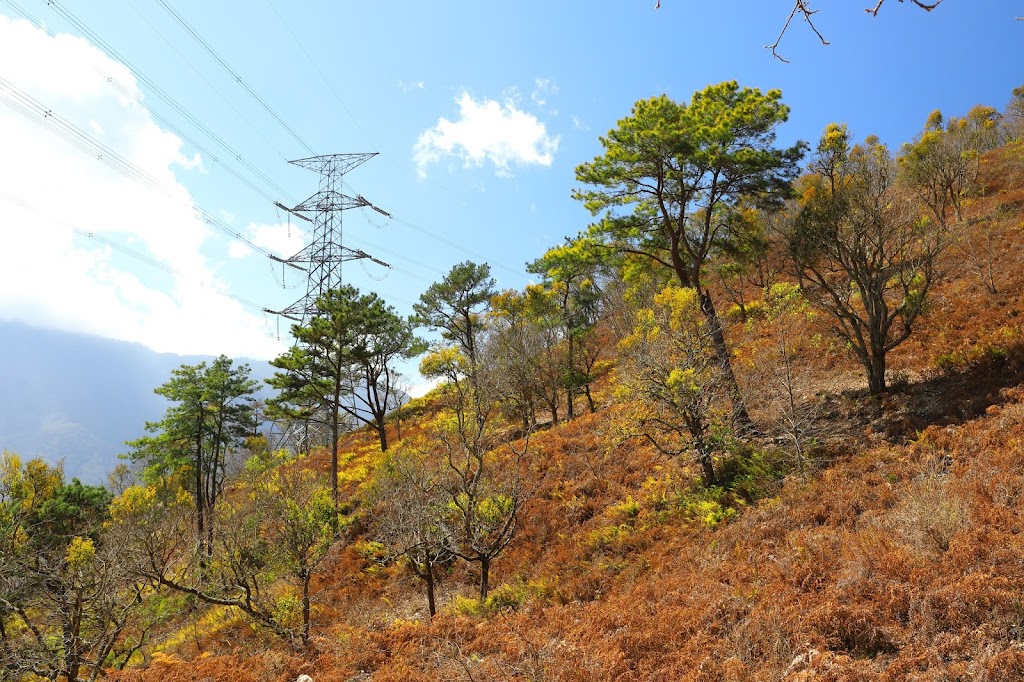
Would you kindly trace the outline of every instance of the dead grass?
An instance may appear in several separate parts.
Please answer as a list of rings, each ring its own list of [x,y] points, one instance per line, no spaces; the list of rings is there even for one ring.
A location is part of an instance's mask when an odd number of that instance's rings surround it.
[[[863,396],[859,371],[840,348],[823,345],[801,356],[834,446],[807,483],[792,475],[765,497],[739,509],[736,520],[707,527],[678,511],[692,472],[617,431],[614,406],[537,434],[531,442],[536,490],[516,541],[493,565],[492,583],[543,585],[518,606],[470,617],[448,609],[430,624],[421,617],[419,586],[398,568],[377,566],[349,547],[339,547],[324,561],[315,582],[314,642],[306,651],[285,650],[242,629],[204,658],[189,650],[110,677],[125,682],[196,680],[293,680],[302,673],[324,680],[542,680],[555,682],[671,680],[816,682],[874,680],[1005,682],[1024,679],[1024,394],[1024,339],[1019,337],[1024,311],[1024,163],[1010,151],[988,156],[982,169],[986,190],[969,208],[979,214],[1005,207],[999,218],[998,272],[1004,292],[989,296],[979,281],[952,268],[936,289],[932,309],[913,338],[893,353],[893,366],[907,377],[907,385],[879,399]],[[438,585],[443,599],[473,591],[473,570],[457,564]],[[758,352],[757,331],[731,328],[742,382],[745,355]],[[361,433],[346,442],[345,451],[364,452],[373,434]],[[808,320],[795,332],[810,337],[823,332],[823,321]],[[367,454],[358,456],[352,465],[374,466]],[[403,436],[423,427],[404,423]],[[347,491],[356,494],[359,482],[354,476]]]

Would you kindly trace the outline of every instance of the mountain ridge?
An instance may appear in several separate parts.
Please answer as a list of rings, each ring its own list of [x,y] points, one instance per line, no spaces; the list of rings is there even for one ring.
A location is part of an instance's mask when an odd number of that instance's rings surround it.
[[[182,365],[212,360],[213,356],[159,353],[137,343],[104,338],[98,336],[35,327],[11,321],[0,321],[0,385],[7,387],[0,399],[0,447],[27,458],[39,456],[52,464],[62,460],[67,478],[77,477],[88,483],[101,483],[118,462],[118,455],[127,451],[124,442],[143,435],[146,422],[161,419],[168,401],[152,391],[169,379],[172,370]],[[253,377],[262,382],[273,370],[266,361],[239,359],[235,362],[250,364]]]

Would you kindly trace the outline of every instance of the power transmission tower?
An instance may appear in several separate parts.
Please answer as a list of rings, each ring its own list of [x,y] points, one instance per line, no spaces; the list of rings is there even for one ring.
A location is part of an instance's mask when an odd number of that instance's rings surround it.
[[[365,258],[385,267],[391,266],[362,251],[343,246],[343,211],[353,208],[367,207],[389,218],[390,214],[375,206],[359,194],[354,197],[343,194],[344,174],[373,157],[377,153],[350,153],[317,156],[291,161],[295,165],[317,172],[320,176],[318,192],[296,206],[290,208],[276,201],[277,207],[313,225],[313,233],[310,243],[293,256],[284,259],[271,255],[271,259],[307,272],[307,288],[305,296],[281,310],[263,310],[304,324],[315,314],[317,300],[327,292],[342,286],[342,263]],[[327,438],[323,424],[311,419],[303,422],[277,420],[273,424],[267,438],[273,449],[286,448],[296,451],[309,451],[311,446],[324,443]]]
[[[290,258],[282,259],[274,256],[270,258],[289,265],[298,266],[307,271],[307,291],[305,296],[282,310],[264,310],[303,324],[314,313],[316,300],[329,290],[339,288],[342,283],[342,262],[366,258],[385,267],[391,266],[362,251],[343,246],[343,212],[350,208],[368,207],[390,218],[390,214],[376,207],[360,195],[352,197],[342,193],[345,174],[373,157],[377,153],[348,153],[316,156],[289,162],[320,174],[319,191],[298,205],[290,208],[278,202],[276,206],[314,225],[311,243]]]

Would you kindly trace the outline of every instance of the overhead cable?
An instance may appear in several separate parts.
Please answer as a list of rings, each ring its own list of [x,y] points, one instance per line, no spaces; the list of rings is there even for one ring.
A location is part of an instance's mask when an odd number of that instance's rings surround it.
[[[200,131],[227,153],[227,157],[234,160],[259,179],[277,195],[289,196],[287,192],[262,171],[250,162],[239,152],[163,89],[105,41],[78,17],[56,0],[47,0],[47,5],[110,57],[128,67],[135,78],[153,94],[163,101],[191,125]],[[0,0],[17,11],[37,27],[46,30],[44,26],[19,7],[14,0]],[[112,86],[124,88],[116,80],[109,76],[108,81]],[[166,124],[166,119],[158,116],[148,107],[149,112]],[[198,148],[196,143],[189,138],[189,142]],[[137,94],[131,96],[138,101]],[[174,131],[185,138],[180,132]]]
[[[128,178],[159,191],[174,201],[180,201],[161,182],[115,151],[84,132],[76,126],[5,79],[0,76],[0,101],[19,113]],[[198,213],[204,221],[225,234],[243,243],[250,248],[268,257],[275,257],[273,253],[249,239],[220,219],[190,202],[184,202],[188,207]],[[293,268],[302,270],[298,265],[288,264]]]
[[[166,0],[156,0],[170,15],[235,81],[245,91],[287,132],[304,148],[311,154],[316,154],[308,143],[290,126],[283,119],[226,61]]]

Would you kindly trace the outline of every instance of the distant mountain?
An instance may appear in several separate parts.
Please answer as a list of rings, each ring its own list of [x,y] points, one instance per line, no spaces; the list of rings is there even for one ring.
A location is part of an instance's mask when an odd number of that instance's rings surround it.
[[[53,463],[63,458],[67,477],[78,477],[84,482],[100,484],[119,461],[117,456],[127,450],[123,442],[144,435],[145,422],[159,420],[170,403],[152,390],[170,379],[171,371],[181,365],[209,361],[212,357],[156,353],[141,345],[86,335],[34,328],[20,324],[0,321],[0,448],[16,452],[24,458],[39,456]],[[246,362],[252,369],[252,377],[260,381],[273,373],[268,362],[236,359],[236,363]]]

